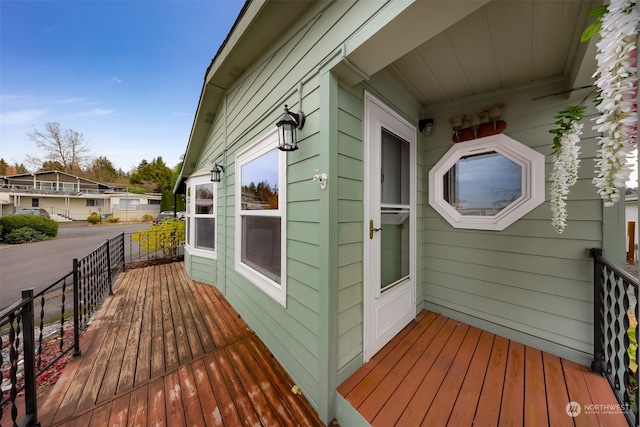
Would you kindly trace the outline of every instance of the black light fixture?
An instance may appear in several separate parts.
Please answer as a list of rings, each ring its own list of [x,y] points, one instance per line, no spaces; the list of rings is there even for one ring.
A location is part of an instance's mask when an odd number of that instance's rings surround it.
[[[221,173],[225,171],[224,166],[219,164],[216,162],[213,167],[211,171],[211,181],[214,182],[221,182]]]
[[[432,133],[434,122],[434,120],[430,118],[426,118],[428,119],[423,119],[419,120],[419,131],[421,132],[425,131],[425,135],[429,135]]]
[[[279,145],[278,148],[282,151],[294,151],[298,149],[296,135],[296,129],[302,129],[305,122],[305,115],[302,111],[298,111],[298,113],[293,113],[288,110],[288,106],[285,104],[284,109],[284,113],[281,118],[276,124],[278,128]]]

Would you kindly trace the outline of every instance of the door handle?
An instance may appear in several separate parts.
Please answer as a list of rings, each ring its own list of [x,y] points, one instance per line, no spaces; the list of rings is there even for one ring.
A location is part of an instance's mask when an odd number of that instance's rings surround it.
[[[378,228],[376,228],[375,229],[373,220],[370,220],[369,226],[370,224],[369,233],[370,239],[373,239],[374,233],[375,232],[382,231],[383,229],[382,227]]]

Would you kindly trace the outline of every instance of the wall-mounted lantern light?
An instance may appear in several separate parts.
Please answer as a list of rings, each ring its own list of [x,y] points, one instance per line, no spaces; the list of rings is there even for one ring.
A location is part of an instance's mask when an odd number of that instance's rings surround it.
[[[279,145],[278,148],[282,151],[294,151],[298,149],[296,135],[296,129],[302,129],[305,122],[305,115],[301,110],[297,114],[289,111],[286,104],[284,107],[284,113],[281,118],[276,124],[278,128]]]
[[[221,182],[221,174],[225,171],[224,166],[219,164],[216,162],[213,167],[211,171],[211,181],[214,182]]]

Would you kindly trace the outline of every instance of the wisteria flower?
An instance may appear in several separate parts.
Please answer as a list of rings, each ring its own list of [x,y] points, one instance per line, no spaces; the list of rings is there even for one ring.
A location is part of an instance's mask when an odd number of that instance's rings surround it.
[[[596,54],[597,70],[593,77],[599,90],[599,102],[597,106],[600,116],[596,117],[594,129],[600,133],[596,164],[596,176],[593,181],[606,206],[613,206],[620,198],[620,188],[624,186],[632,171],[629,159],[637,143],[637,57],[636,34],[640,16],[635,6],[636,0],[612,0],[602,17]]]
[[[553,155],[553,167],[551,175],[550,202],[553,215],[552,224],[557,232],[561,234],[565,230],[567,217],[566,202],[570,189],[577,181],[580,162],[579,156],[580,152],[579,144],[583,126],[579,121],[582,120],[585,106],[569,106],[554,117],[558,119],[555,123],[560,127],[549,131],[555,134]]]

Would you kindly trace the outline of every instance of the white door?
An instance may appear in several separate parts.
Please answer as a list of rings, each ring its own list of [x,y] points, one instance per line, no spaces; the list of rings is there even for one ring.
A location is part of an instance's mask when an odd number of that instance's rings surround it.
[[[415,317],[416,285],[416,238],[415,200],[416,188],[416,128],[367,92],[365,95],[365,226],[364,263],[365,271],[364,296],[365,300],[364,327],[365,332],[364,359],[368,360]]]

